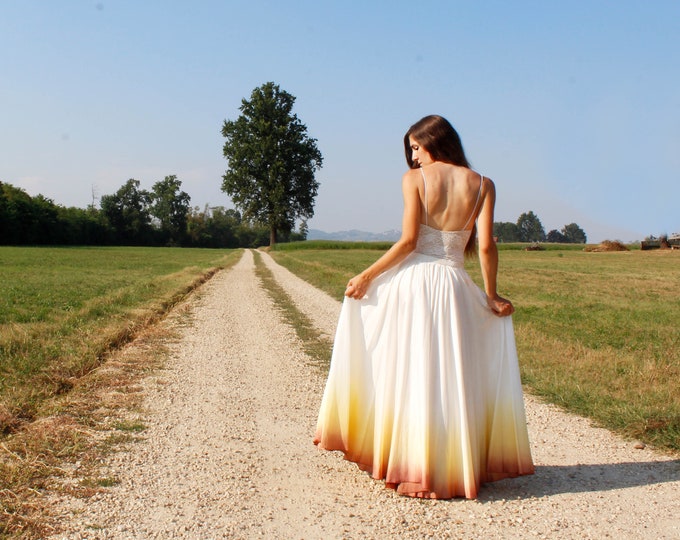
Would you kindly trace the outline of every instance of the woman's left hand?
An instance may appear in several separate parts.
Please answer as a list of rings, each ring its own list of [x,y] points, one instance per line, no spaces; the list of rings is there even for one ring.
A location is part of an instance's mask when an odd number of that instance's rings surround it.
[[[360,274],[349,280],[349,281],[344,294],[348,297],[359,300],[365,296],[371,280],[362,274]]]

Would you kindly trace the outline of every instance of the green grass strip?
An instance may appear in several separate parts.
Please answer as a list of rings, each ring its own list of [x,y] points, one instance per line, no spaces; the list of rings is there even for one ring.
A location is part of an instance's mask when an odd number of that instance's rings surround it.
[[[315,328],[311,320],[303,312],[298,309],[290,296],[277,282],[273,274],[266,266],[260,253],[253,251],[257,277],[281,313],[283,320],[294,329],[302,343],[304,352],[311,358],[312,364],[326,370],[329,366],[332,347],[332,341]]]

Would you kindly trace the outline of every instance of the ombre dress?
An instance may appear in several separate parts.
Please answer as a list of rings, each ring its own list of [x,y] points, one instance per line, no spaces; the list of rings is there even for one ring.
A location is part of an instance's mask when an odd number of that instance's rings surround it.
[[[441,231],[421,223],[417,247],[402,263],[374,279],[363,300],[345,298],[340,314],[328,377],[321,405],[314,442],[322,449],[343,451],[345,457],[401,494],[431,498],[476,497],[482,483],[533,473],[512,319],[494,315],[487,305],[485,294],[464,271],[464,250],[471,230]]]

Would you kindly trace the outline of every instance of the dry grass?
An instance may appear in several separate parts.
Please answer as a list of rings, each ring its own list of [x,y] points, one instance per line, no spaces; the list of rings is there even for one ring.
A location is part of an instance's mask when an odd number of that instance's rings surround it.
[[[27,538],[40,538],[58,531],[59,524],[55,509],[59,500],[65,497],[88,497],[116,481],[100,475],[97,471],[102,457],[137,439],[143,430],[141,380],[151,372],[162,367],[168,344],[176,337],[171,324],[151,326],[143,330],[129,346],[113,351],[100,367],[74,382],[71,391],[46,403],[41,418],[24,426],[16,433],[5,438],[0,447],[0,484],[5,487],[0,493],[0,535],[20,535]]]

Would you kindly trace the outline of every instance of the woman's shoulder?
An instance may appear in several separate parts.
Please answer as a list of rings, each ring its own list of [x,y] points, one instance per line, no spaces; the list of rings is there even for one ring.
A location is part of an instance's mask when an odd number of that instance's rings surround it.
[[[414,169],[409,169],[403,174],[402,179],[402,184],[405,186],[411,186],[419,184],[417,183],[422,183],[422,173],[419,168],[412,168]]]
[[[487,176],[482,173],[472,169],[464,167],[459,167],[461,170],[463,175],[469,183],[473,186],[481,186],[483,191],[484,190],[492,189],[494,185],[493,181]]]
[[[455,168],[454,177],[459,188],[471,196],[478,196],[483,199],[489,194],[495,197],[495,186],[493,181],[482,173],[467,167],[451,166]]]
[[[413,168],[406,171],[403,176],[403,180],[411,183],[415,182],[422,183],[422,176],[429,177],[436,177],[460,179],[471,186],[479,186],[481,181],[484,189],[493,188],[493,181],[487,176],[473,169],[466,167],[443,162],[435,162],[420,168]]]

